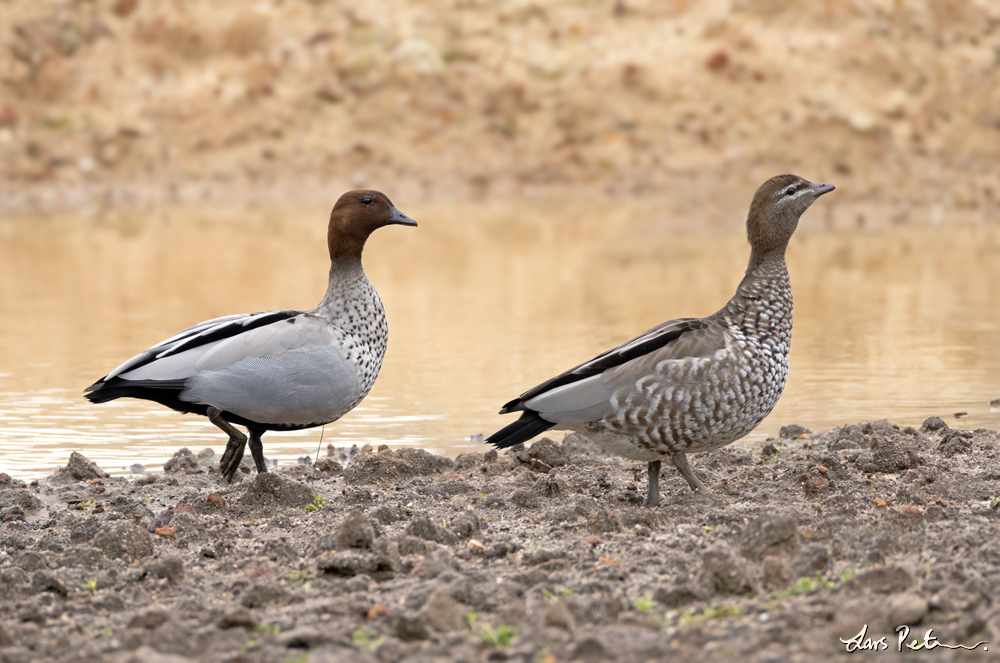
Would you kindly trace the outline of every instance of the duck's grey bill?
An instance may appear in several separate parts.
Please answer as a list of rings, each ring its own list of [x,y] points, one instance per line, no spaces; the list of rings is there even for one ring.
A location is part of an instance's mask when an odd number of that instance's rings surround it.
[[[391,212],[392,212],[389,223],[390,223],[417,227],[416,221],[408,217],[395,207],[391,206]]]

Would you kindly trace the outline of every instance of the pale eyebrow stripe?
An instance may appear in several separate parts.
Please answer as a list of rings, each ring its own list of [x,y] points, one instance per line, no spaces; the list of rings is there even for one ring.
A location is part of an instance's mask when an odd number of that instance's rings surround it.
[[[796,191],[791,198],[796,198],[803,194],[809,187],[802,186],[801,182],[793,185],[789,185],[781,189],[771,196],[774,197],[784,197],[787,190],[788,186],[793,186],[797,187]]]

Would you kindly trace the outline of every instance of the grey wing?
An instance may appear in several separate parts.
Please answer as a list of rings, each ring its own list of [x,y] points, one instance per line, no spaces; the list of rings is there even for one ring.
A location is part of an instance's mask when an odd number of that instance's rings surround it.
[[[158,381],[183,379],[194,374],[198,361],[218,346],[233,338],[244,336],[282,321],[301,315],[300,311],[285,310],[225,316],[196,324],[138,354],[117,367],[95,385],[118,377],[129,380],[151,380]],[[259,341],[269,334],[265,332],[251,335]]]
[[[617,388],[653,373],[663,361],[682,361],[689,358],[711,356],[726,345],[722,326],[710,319],[681,319],[664,323],[627,342],[532,389],[507,405],[501,413],[519,410],[536,411],[547,421],[559,424],[573,424],[599,420],[611,412],[611,396]]]

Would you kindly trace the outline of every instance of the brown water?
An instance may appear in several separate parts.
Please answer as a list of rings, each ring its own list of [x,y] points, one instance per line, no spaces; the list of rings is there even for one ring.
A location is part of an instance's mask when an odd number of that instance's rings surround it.
[[[709,315],[729,298],[743,272],[748,251],[741,227],[679,230],[655,215],[655,202],[635,202],[587,207],[555,204],[402,206],[421,223],[418,229],[394,227],[377,232],[366,249],[365,268],[387,307],[391,339],[381,376],[369,397],[357,409],[324,430],[322,446],[373,443],[418,446],[449,454],[484,449],[475,436],[489,434],[512,419],[495,415],[501,404],[536,383],[671,317]],[[0,218],[0,470],[26,479],[46,476],[77,449],[113,473],[137,462],[155,470],[179,447],[223,449],[225,436],[202,418],[131,399],[95,406],[82,399],[82,389],[127,358],[194,322],[235,312],[313,307],[326,289],[325,209],[250,211],[176,208],[166,210]],[[775,411],[746,441],[759,441],[791,422],[817,430],[878,417],[912,425],[935,413],[955,426],[1000,428],[1000,415],[988,406],[1000,391],[1000,227],[948,227],[845,233],[823,231],[820,211],[808,212],[788,252],[796,309],[789,383]],[[284,463],[317,451],[321,430],[266,434],[265,454]]]

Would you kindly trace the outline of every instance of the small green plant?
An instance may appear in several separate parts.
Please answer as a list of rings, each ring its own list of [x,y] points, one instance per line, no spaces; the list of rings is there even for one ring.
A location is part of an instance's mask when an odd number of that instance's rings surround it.
[[[564,597],[567,597],[572,595],[574,591],[572,588],[563,588],[565,589],[561,590],[560,595]]]
[[[737,617],[743,614],[740,608],[736,606],[728,606],[717,609],[707,605],[703,610],[702,614],[705,618],[710,619],[729,617]]]
[[[305,507],[304,508],[304,512],[309,512],[321,510],[325,505],[325,499],[321,494],[313,493],[313,502]]]
[[[105,628],[100,631],[100,635],[103,637],[110,637],[113,635],[113,631],[111,629]]]
[[[448,523],[446,518],[442,518],[442,527],[443,529],[447,529],[448,527]]]
[[[264,631],[269,632],[275,635],[279,635],[281,631],[281,627],[278,625],[257,624],[254,628],[254,630],[259,631]]]
[[[93,578],[88,581],[80,585],[82,589],[89,591],[94,594],[96,594],[96,580],[97,579]]]
[[[316,576],[308,570],[300,569],[299,570],[291,571],[283,575],[282,578],[291,585],[298,588],[306,590],[311,588],[311,584],[310,581]]]
[[[1000,494],[995,494],[989,498],[989,505],[991,509],[996,510],[1000,509]]]
[[[780,449],[775,448],[773,453],[765,458],[764,457],[763,464],[769,466],[773,466],[777,464],[781,457]]]
[[[376,636],[378,634],[365,628],[360,627],[351,632],[351,641],[357,648],[371,651],[377,649],[385,640],[385,636]]]
[[[468,611],[465,616],[465,620],[467,628],[471,631],[475,631],[475,625],[479,617],[478,613],[473,611]]]
[[[548,589],[543,589],[542,591],[543,595],[547,597],[547,598],[554,599],[556,598],[556,596],[553,592]]]
[[[637,599],[633,602],[633,606],[638,613],[645,614],[654,612],[657,604],[648,594],[646,594]]]
[[[772,592],[771,599],[777,599],[791,597],[809,593],[821,587],[828,589],[836,589],[853,578],[853,572],[846,571],[841,574],[840,579],[832,582],[820,573],[811,578],[807,577],[801,578],[789,588],[781,592]]]
[[[476,632],[476,635],[485,642],[496,647],[506,647],[513,643],[520,634],[520,627],[512,627],[505,624],[501,624],[495,629],[488,624],[482,624]]]
[[[298,657],[294,659],[288,658],[284,659],[284,663],[307,663],[310,656],[310,651],[303,651]]]

